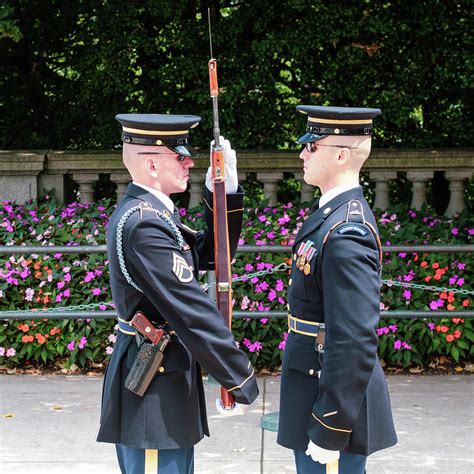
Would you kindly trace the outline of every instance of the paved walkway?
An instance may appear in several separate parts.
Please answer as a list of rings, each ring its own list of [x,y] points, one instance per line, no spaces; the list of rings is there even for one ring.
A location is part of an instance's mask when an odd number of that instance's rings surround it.
[[[102,377],[74,376],[45,376],[1,375],[0,380],[0,472],[12,474],[98,474],[119,473],[113,445],[95,443],[98,421]],[[369,458],[368,474],[424,473],[474,474],[474,376],[454,376],[390,376],[389,382],[399,442],[396,447],[377,453]],[[276,444],[276,433],[260,430],[260,421],[262,414],[278,410],[279,377],[259,378],[261,393],[258,399],[249,409],[245,417],[223,418],[215,413],[213,404],[218,392],[218,386],[206,385],[211,435],[196,446],[196,474],[267,474],[294,473],[292,453]]]

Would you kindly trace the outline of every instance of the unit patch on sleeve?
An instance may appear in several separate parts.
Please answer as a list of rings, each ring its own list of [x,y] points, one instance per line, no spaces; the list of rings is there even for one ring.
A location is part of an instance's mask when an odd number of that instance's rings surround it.
[[[193,277],[193,273],[191,269],[188,264],[182,256],[175,252],[173,252],[173,272],[181,283],[188,283],[192,281]]]
[[[360,226],[351,224],[352,225],[346,225],[342,227],[338,230],[339,235],[343,235],[347,233],[355,233],[364,236],[369,232]]]

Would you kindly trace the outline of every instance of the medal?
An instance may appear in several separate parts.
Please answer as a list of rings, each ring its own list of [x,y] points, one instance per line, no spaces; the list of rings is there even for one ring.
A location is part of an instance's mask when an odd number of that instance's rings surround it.
[[[309,275],[311,270],[311,267],[309,263],[306,263],[304,266],[304,273],[305,275]]]

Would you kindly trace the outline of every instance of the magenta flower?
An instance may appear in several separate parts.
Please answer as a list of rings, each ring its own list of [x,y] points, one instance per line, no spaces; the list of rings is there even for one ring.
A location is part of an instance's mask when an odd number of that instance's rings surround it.
[[[87,343],[87,339],[84,335],[80,340],[79,345],[78,343],[78,348],[81,349],[83,349]]]
[[[458,277],[459,276],[455,275],[449,279],[449,283],[450,285],[454,285],[456,282],[458,278]]]
[[[277,294],[275,290],[271,289],[268,294],[268,301],[272,302],[273,301],[277,298]]]
[[[67,346],[67,348],[69,351],[73,351],[75,348],[75,341],[71,341]]]
[[[451,231],[452,235],[457,236],[459,233],[459,229],[455,227],[451,229]]]
[[[457,282],[458,287],[459,286],[463,286],[465,282],[465,279],[463,278],[459,278]]]
[[[268,322],[268,318],[263,318],[261,319],[260,320],[260,321],[263,325],[267,323]]]
[[[432,332],[435,329],[436,325],[434,323],[430,322],[428,323],[428,327]]]
[[[253,265],[249,263],[247,263],[244,268],[245,268],[246,271],[249,272],[253,271],[254,269]]]
[[[238,244],[240,246],[246,245],[244,244],[246,243],[244,239],[239,239]]]
[[[61,293],[57,295],[56,294],[55,301],[58,302],[62,302],[62,298],[63,294]]]
[[[407,350],[410,350],[411,348],[411,346],[407,343],[404,341],[402,343],[402,347]]]
[[[407,289],[403,291],[403,296],[406,300],[410,300],[412,295],[412,294],[410,290]]]
[[[458,263],[457,267],[459,271],[460,270],[465,270],[466,266],[464,263]]]
[[[66,289],[63,294],[64,297],[68,298],[70,295],[71,294],[69,289]]]
[[[430,302],[429,306],[431,310],[436,310],[438,309],[438,305],[437,301],[434,300]]]
[[[66,282],[70,282],[72,278],[70,274],[71,273],[66,273],[64,277],[64,281]]]
[[[99,296],[101,293],[101,289],[99,288],[96,288],[92,289],[92,294],[95,296]]]
[[[279,218],[278,220],[278,224],[281,226],[289,222],[290,222],[291,219],[289,217],[286,212],[285,212],[283,217]]]
[[[400,350],[402,346],[402,342],[400,340],[396,340],[394,343],[394,349],[396,350]]]
[[[60,289],[64,288],[65,284],[63,281],[59,281],[57,284],[57,288]]]
[[[267,217],[263,215],[259,215],[261,216],[258,216],[258,220],[261,222],[265,222],[267,221]]]
[[[94,279],[95,275],[94,276],[94,272],[87,272],[86,275],[85,279],[84,277],[84,282],[87,283]]]
[[[277,280],[275,289],[276,289],[277,292],[280,292],[284,290],[284,285],[282,280]]]

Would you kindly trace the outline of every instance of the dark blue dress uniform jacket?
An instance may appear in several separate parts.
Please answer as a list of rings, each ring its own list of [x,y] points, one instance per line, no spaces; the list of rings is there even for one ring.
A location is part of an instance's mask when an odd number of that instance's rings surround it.
[[[362,206],[366,220],[376,229],[375,219],[363,195],[360,187],[343,193],[310,215],[299,230],[293,248],[293,256],[302,242],[313,241],[317,252],[311,262],[311,273],[307,275],[296,267],[294,259],[291,273],[292,279],[288,292],[290,314],[301,319],[326,324],[324,355],[315,351],[315,337],[290,332],[286,342],[282,372],[278,443],[294,450],[306,450],[309,439],[322,448],[366,455],[396,444],[396,440],[386,379],[377,355],[378,338],[376,332],[379,320],[380,293],[379,252],[374,235],[367,224],[350,222],[354,229],[349,231],[346,223],[335,225],[346,219],[349,200],[357,200]],[[323,246],[323,241],[329,230],[336,225]]]
[[[118,443],[137,448],[175,449],[192,446],[209,434],[200,366],[204,367],[217,381],[231,392],[237,402],[249,404],[258,396],[258,389],[253,369],[247,357],[237,346],[214,303],[202,289],[195,278],[187,282],[181,281],[173,270],[174,254],[183,257],[194,270],[214,268],[212,213],[208,210],[206,218],[210,231],[195,232],[179,223],[179,228],[191,251],[181,251],[170,225],[150,211],[134,212],[126,222],[123,232],[123,247],[126,269],[143,294],[127,282],[120,268],[116,248],[116,228],[122,215],[136,205],[147,203],[161,212],[167,208],[158,198],[140,187],[130,184],[123,200],[119,203],[110,220],[107,235],[109,266],[113,299],[120,317],[129,321],[137,310],[144,312],[150,319],[159,323],[167,322],[172,330],[176,331],[166,349],[162,373],[157,373],[143,398],[124,388],[124,382],[138,349],[135,337],[119,332],[104,381],[100,425],[97,441]],[[232,254],[236,250],[242,222],[243,193],[241,187],[236,194],[228,195],[228,219]],[[207,191],[206,200],[212,207],[212,194]],[[174,215],[173,220],[178,223],[179,219]]]

